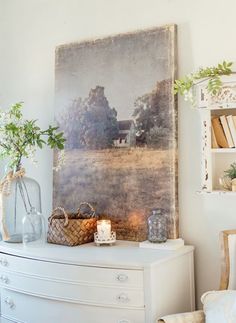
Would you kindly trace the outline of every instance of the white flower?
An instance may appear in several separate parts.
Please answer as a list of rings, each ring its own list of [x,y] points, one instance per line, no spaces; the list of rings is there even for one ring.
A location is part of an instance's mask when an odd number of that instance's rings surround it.
[[[183,93],[184,95],[184,101],[188,101],[189,102],[194,106],[195,106],[195,97],[194,97],[192,89],[188,90],[190,91],[185,90]]]
[[[65,166],[66,159],[65,150],[60,150],[58,153],[57,159],[57,163],[56,166],[53,167],[53,170],[57,172],[61,169],[64,164]]]

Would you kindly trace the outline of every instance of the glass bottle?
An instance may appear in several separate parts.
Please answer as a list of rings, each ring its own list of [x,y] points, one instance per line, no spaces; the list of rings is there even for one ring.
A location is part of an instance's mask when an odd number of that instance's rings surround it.
[[[14,171],[12,174],[12,178],[8,184],[7,189],[1,193],[0,214],[1,222],[1,232],[3,241],[8,242],[17,243],[22,242],[22,220],[33,208],[40,212],[41,212],[41,194],[40,187],[37,181],[31,178],[24,176],[14,177]]]
[[[22,220],[23,243],[26,246],[37,243],[38,244],[43,244],[45,241],[45,225],[43,215],[34,208],[32,208],[28,214],[26,214]]]
[[[167,240],[167,220],[166,211],[162,209],[153,209],[151,214],[148,219],[148,240],[153,243],[159,243],[166,242]]]

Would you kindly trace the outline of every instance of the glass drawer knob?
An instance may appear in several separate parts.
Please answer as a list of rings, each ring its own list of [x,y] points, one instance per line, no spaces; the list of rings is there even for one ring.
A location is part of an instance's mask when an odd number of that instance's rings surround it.
[[[6,297],[4,301],[10,308],[13,308],[15,305],[13,301],[10,297]]]
[[[118,274],[117,277],[117,281],[122,282],[124,282],[128,280],[128,276],[124,274]]]
[[[9,282],[9,278],[7,276],[3,275],[1,275],[0,278],[3,283],[8,284]]]
[[[123,293],[122,293],[118,295],[117,298],[118,301],[124,303],[128,303],[130,300],[127,294]]]

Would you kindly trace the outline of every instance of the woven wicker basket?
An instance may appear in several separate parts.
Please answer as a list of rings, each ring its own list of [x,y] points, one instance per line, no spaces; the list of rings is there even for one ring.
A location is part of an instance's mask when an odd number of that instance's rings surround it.
[[[80,245],[86,243],[94,241],[94,234],[96,230],[96,223],[97,221],[94,210],[90,204],[83,202],[85,203],[81,203],[77,214],[68,214],[63,208],[59,207],[53,210],[52,214],[48,220],[48,226],[47,241],[50,243],[72,246]],[[84,206],[88,206],[90,209],[90,213],[83,213],[82,215],[81,208]]]

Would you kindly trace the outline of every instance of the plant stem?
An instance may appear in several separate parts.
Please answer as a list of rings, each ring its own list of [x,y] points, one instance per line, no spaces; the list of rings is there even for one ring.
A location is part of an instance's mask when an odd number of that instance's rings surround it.
[[[16,166],[16,171],[19,171],[21,167],[21,164],[22,154],[18,159]]]
[[[23,179],[23,177],[21,180],[26,193],[26,198],[27,196],[28,203],[30,207],[30,211],[32,211],[33,207],[31,203],[31,202],[28,190],[26,185]]]
[[[197,85],[202,83],[206,81],[211,79],[213,77],[207,77],[201,80],[197,81],[196,82],[195,80],[194,85]]]

